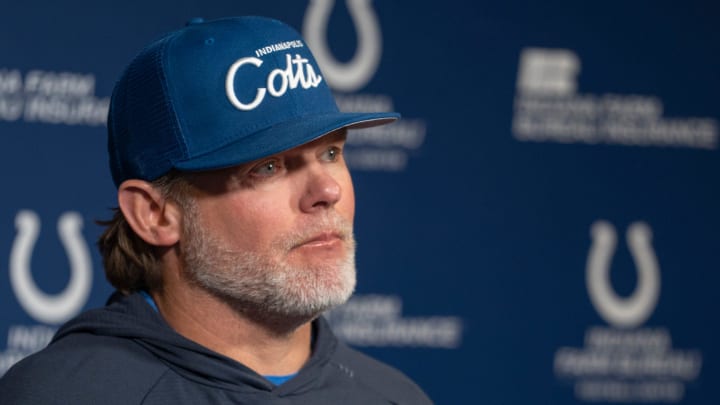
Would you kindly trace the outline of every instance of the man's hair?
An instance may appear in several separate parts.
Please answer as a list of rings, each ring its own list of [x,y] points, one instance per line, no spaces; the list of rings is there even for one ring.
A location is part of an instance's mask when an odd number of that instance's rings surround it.
[[[106,226],[105,230],[99,238],[97,244],[103,259],[103,263],[107,280],[116,288],[124,293],[129,293],[141,290],[151,290],[161,288],[162,280],[162,269],[159,262],[158,251],[157,247],[149,244],[137,235],[131,227],[120,209],[115,207],[113,219],[106,221],[98,221],[98,224]],[[189,182],[181,172],[174,170],[151,182],[152,186],[160,191],[164,198],[177,202],[181,207],[187,206],[190,198],[189,191]]]

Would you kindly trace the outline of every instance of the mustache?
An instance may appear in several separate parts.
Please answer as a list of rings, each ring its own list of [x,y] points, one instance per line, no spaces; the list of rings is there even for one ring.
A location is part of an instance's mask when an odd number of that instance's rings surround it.
[[[322,234],[332,234],[344,241],[354,240],[353,235],[353,223],[336,214],[329,213],[328,215],[319,218],[314,218],[301,226],[301,230],[296,231],[284,234],[277,240],[278,247],[286,250],[290,250]]]

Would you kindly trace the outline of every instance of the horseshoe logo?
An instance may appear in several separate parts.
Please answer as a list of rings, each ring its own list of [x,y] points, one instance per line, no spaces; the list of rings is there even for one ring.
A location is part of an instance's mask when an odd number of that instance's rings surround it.
[[[33,211],[23,210],[16,215],[15,222],[17,233],[10,255],[10,279],[12,287],[21,305],[27,313],[40,322],[51,324],[59,324],[77,314],[86,302],[90,292],[92,280],[92,268],[89,250],[81,233],[83,223],[82,218],[77,212],[66,212],[59,218],[57,228],[60,240],[68,256],[71,269],[71,275],[69,283],[62,292],[56,295],[49,295],[40,290],[37,286],[30,271],[30,263],[33,251],[40,229],[40,219]]]
[[[618,296],[611,285],[609,277],[610,263],[615,251],[617,240],[615,228],[609,223],[605,221],[596,221],[591,228],[592,244],[587,262],[586,283],[590,298],[593,305],[603,319],[610,324],[617,327],[628,328],[638,326],[647,320],[656,306],[659,295],[660,287],[659,267],[651,243],[652,233],[648,225],[642,222],[636,222],[630,225],[627,231],[626,238],[636,269],[638,277],[637,285],[632,295],[626,298],[622,298]]]
[[[321,68],[323,74],[331,87],[337,90],[349,92],[355,91],[366,85],[375,73],[380,61],[382,46],[382,40],[379,23],[371,4],[371,0],[345,0],[357,33],[358,42],[355,54],[350,61],[344,64],[337,61],[331,53],[327,44],[327,28],[330,13],[334,5],[334,0],[311,0],[305,15],[303,25],[303,34]]]

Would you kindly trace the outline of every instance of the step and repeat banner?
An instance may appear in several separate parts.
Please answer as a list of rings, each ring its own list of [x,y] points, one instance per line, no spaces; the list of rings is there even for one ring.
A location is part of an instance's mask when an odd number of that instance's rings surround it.
[[[109,218],[116,196],[107,165],[105,121],[112,86],[123,68],[143,45],[194,17],[213,18],[238,15],[264,15],[284,20],[304,34],[340,104],[345,111],[400,111],[404,118],[393,125],[352,132],[346,154],[356,185],[359,286],[353,300],[326,315],[341,339],[395,366],[417,381],[438,404],[720,404],[720,160],[718,155],[720,107],[720,6],[710,1],[527,1],[270,0],[30,1],[2,4],[0,49],[0,375],[19,359],[45,346],[58,326],[84,309],[102,305],[111,291],[105,280],[95,242],[102,229],[95,221]]]

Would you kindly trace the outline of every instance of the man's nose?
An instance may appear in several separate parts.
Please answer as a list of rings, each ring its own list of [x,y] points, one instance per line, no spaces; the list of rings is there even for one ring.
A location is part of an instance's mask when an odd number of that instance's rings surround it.
[[[332,207],[339,201],[342,195],[342,189],[339,182],[334,178],[327,168],[320,165],[309,167],[307,172],[305,192],[301,199],[300,205],[301,210],[305,212],[311,212]]]

